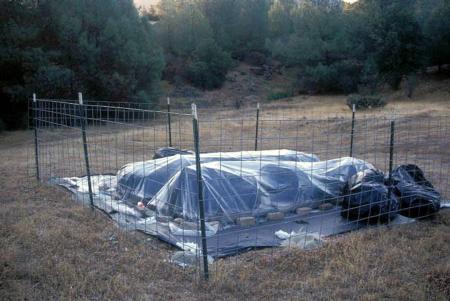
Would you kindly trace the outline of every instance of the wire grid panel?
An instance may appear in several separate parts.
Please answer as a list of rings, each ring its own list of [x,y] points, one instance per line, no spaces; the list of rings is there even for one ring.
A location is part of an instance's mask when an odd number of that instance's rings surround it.
[[[158,225],[167,225],[168,220],[167,216],[159,216],[157,211],[150,212],[145,206],[149,200],[144,197],[121,192],[136,190],[135,181],[119,182],[117,175],[141,173],[145,175],[147,168],[169,174],[175,173],[180,170],[166,170],[169,166],[166,159],[152,160],[157,150],[170,144],[177,149],[194,149],[192,118],[191,114],[170,113],[170,135],[168,121],[169,112],[146,110],[123,106],[119,107],[106,103],[81,105],[73,101],[38,99],[31,107],[30,115],[33,119],[36,136],[36,159],[33,163],[33,169],[39,167],[39,179],[45,183],[62,184],[75,194],[75,198],[81,201],[83,205],[90,206],[90,195],[94,196],[92,202],[95,207],[105,212],[125,230],[138,230],[158,236],[162,229],[158,229]],[[153,186],[162,187],[167,183],[153,179]],[[86,145],[83,140],[83,133],[86,138]],[[195,225],[198,226],[199,221],[195,220]],[[173,208],[169,211],[178,211]],[[182,242],[180,248],[184,248]]]
[[[168,139],[167,112],[162,112],[110,106],[106,105],[88,105],[83,106],[86,122],[86,133],[89,157],[92,163],[92,174],[105,174],[116,173],[119,168],[128,163],[143,160],[151,159],[157,149],[168,145]],[[83,147],[81,129],[80,105],[76,103],[51,100],[43,100],[39,99],[36,106],[33,110],[38,131],[39,160],[42,170],[42,177],[44,181],[54,177],[67,177],[85,174]],[[173,145],[178,148],[187,148],[192,149],[192,128],[190,115],[172,113],[172,133]]]
[[[399,114],[388,116],[365,116],[357,116],[352,134],[352,117],[335,116],[330,118],[292,120],[272,119],[264,116],[259,122],[259,136],[255,136],[255,119],[233,119],[201,120],[202,150],[209,152],[252,151],[257,138],[260,154],[260,164],[263,160],[263,150],[279,151],[280,155],[278,163],[282,164],[281,150],[286,149],[314,154],[322,160],[331,160],[350,156],[351,136],[353,135],[353,158],[348,158],[355,162],[360,159],[371,164],[383,173],[382,186],[389,187],[388,179],[391,147],[393,151],[393,168],[403,165],[417,165],[439,193],[443,202],[449,198],[448,183],[450,167],[449,163],[450,153],[448,129],[450,125],[449,116],[429,116],[425,114],[409,116]],[[386,215],[394,215],[401,209],[404,215],[410,217],[426,217],[432,214],[419,203],[408,203],[407,199],[422,197],[418,195],[396,195],[399,204],[408,204],[406,208],[393,206],[384,212],[370,212],[370,220],[361,213],[367,210],[367,203],[362,202],[350,211],[356,212],[356,218],[342,222],[345,211],[342,207],[343,199],[359,194],[361,199],[378,191],[374,188],[364,192],[355,193],[345,190],[337,197],[322,197],[310,210],[319,214],[304,215],[303,204],[288,208],[282,208],[272,202],[272,210],[279,214],[260,214],[255,211],[243,212],[244,216],[248,217],[251,225],[237,228],[233,233],[234,242],[229,244],[236,246],[235,255],[244,251],[243,241],[252,246],[264,246],[268,231],[274,233],[278,229],[283,230],[286,240],[281,243],[287,247],[306,248],[311,237],[321,239],[334,232],[333,228],[352,229],[369,224],[399,223],[398,219],[384,219]],[[268,171],[262,168],[254,174],[248,174],[246,168],[250,165],[244,162],[237,169],[237,173],[243,181],[252,182],[256,178],[285,179],[289,177],[291,171],[281,168]],[[287,198],[293,198],[298,191],[290,190],[286,182],[281,181],[271,188],[279,190]],[[210,248],[221,248],[220,240],[230,240],[230,233],[222,233],[209,243]],[[211,186],[219,186],[223,178],[208,179]],[[220,162],[220,168],[225,174],[229,166],[226,162]],[[259,196],[257,190],[249,193],[256,203]],[[242,259],[237,256],[227,260],[242,264]],[[217,270],[224,267],[217,263],[214,267],[217,275],[223,274]],[[371,202],[371,205],[384,204],[386,199]],[[416,184],[426,186],[427,180],[417,180]],[[311,175],[320,170],[311,164]],[[237,215],[234,223],[238,224],[241,216]],[[394,131],[391,130],[391,121],[395,122]],[[395,187],[392,187],[390,193],[395,194]],[[336,179],[336,183],[328,182],[329,185],[338,184]],[[330,169],[335,167],[330,164]],[[277,221],[272,220],[276,216]]]
[[[216,257],[240,254],[248,249],[281,245],[291,248],[305,248],[313,241],[318,242],[339,231],[356,229],[367,222],[367,217],[360,215],[360,211],[367,209],[367,202],[352,208],[357,218],[344,219],[346,210],[342,206],[344,200],[357,194],[348,190],[346,174],[348,167],[362,161],[369,163],[388,176],[391,158],[395,165],[414,164],[420,167],[444,200],[449,198],[449,116],[431,116],[420,114],[414,116],[392,115],[388,117],[357,114],[353,124],[349,114],[344,116],[292,119],[276,119],[264,114],[257,123],[255,116],[246,118],[200,117],[200,143],[207,215],[205,221],[209,228],[215,228],[216,232],[207,238],[208,252]],[[153,111],[127,106],[116,107],[105,103],[89,103],[82,107],[85,111],[87,144],[92,175],[114,175],[124,169],[131,174],[146,174],[158,168],[168,170],[174,160],[182,160],[183,155],[152,161],[155,151],[170,144],[179,149],[193,149],[192,125],[190,115],[171,113],[170,127],[168,121],[169,112]],[[35,113],[37,123],[41,179],[48,180],[57,177],[83,176],[86,172],[80,128],[79,105],[72,102],[40,100]],[[190,233],[199,231],[199,218],[186,213],[185,203],[168,201],[167,193],[155,193],[151,199],[119,192],[119,198],[129,204],[133,210],[143,210],[160,222],[152,225],[142,224],[125,214],[114,218],[126,227],[158,235],[160,224],[177,222],[181,245],[201,244],[198,237],[193,241]],[[322,193],[307,202],[294,196],[317,189],[316,182],[332,170],[343,176],[332,177],[323,182],[332,187],[341,187],[339,193]],[[184,186],[174,186],[170,198],[174,196],[189,200],[198,198],[196,188],[188,189]],[[290,150],[297,157],[304,153],[315,156],[320,163],[296,161],[287,164],[284,150]],[[369,216],[378,223],[390,223],[391,219],[382,222],[382,218],[399,210],[393,207],[382,213],[372,212]],[[251,207],[238,207],[235,211],[222,208],[239,198],[246,199]],[[153,181],[151,186],[170,189],[169,179]],[[403,208],[403,212],[419,211],[419,215],[428,216],[417,204],[408,208]],[[118,183],[117,190],[134,191],[137,183],[127,187],[127,183]],[[292,183],[291,178],[304,176],[305,181],[300,186]],[[213,197],[212,190],[218,187],[229,187]],[[214,275],[220,275],[221,265],[213,264]],[[241,257],[235,255],[226,260],[241,263]],[[195,266],[200,263],[200,251],[196,249]],[[244,183],[250,183],[249,189],[237,190]],[[205,153],[215,153],[213,163]],[[231,160],[227,152],[238,152]],[[370,205],[382,204],[386,199],[381,199]],[[261,193],[264,188],[273,199]],[[264,252],[272,254],[277,250],[272,248]],[[187,166],[182,166],[176,171],[182,173]],[[395,121],[394,133],[391,130],[391,121]],[[375,188],[365,193],[378,193]],[[280,230],[281,234],[274,238],[274,233]],[[186,178],[194,176],[186,171]],[[390,183],[382,183],[391,190]],[[266,151],[271,151],[268,161]],[[209,170],[217,172],[212,177]],[[349,158],[351,146],[353,157]],[[237,193],[228,193],[236,188]],[[142,202],[146,209],[139,208]],[[400,195],[398,202],[403,203]]]

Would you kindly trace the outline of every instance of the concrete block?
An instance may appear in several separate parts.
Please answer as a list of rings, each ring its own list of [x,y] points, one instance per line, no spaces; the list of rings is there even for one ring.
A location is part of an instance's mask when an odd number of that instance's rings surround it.
[[[199,227],[200,226],[196,224],[198,223],[188,221],[182,218],[177,218],[172,221],[177,224],[179,228],[186,230],[197,230]]]
[[[300,216],[306,216],[311,212],[312,208],[310,207],[301,207],[296,209],[296,214]]]
[[[167,223],[171,221],[172,219],[171,217],[167,216],[156,216],[156,220],[161,223]]]
[[[244,216],[242,217],[238,217],[236,220],[237,224],[244,227],[251,226],[256,224],[256,219],[254,217],[250,216]]]
[[[179,225],[183,223],[184,221],[184,219],[179,217],[174,219],[174,223],[179,224]]]
[[[334,207],[333,204],[329,203],[324,203],[320,205],[319,204],[319,209],[323,211],[329,210],[333,208]]]
[[[275,212],[271,212],[266,215],[267,220],[272,221],[280,220],[284,219],[284,213],[279,211]]]

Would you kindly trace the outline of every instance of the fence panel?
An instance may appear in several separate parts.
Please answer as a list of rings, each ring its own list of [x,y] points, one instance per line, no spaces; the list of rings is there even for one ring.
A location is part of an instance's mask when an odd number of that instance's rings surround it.
[[[418,113],[410,116],[395,113],[389,116],[350,111],[328,116],[315,113],[310,116],[285,111],[283,106],[273,115],[269,106],[242,108],[240,116],[233,109],[216,113],[208,108],[197,108],[198,120],[186,109],[168,103],[168,107],[154,110],[143,104],[37,99],[33,103],[30,114],[34,120],[36,174],[41,181],[65,186],[85,205],[91,204],[105,212],[126,231],[136,230],[158,237],[182,250],[178,253],[164,247],[166,259],[177,263],[195,275],[219,279],[229,264],[246,264],[249,260],[256,264],[256,256],[244,255],[250,249],[258,249],[261,256],[272,256],[279,251],[278,246],[304,249],[319,245],[334,235],[376,224],[411,222],[413,213],[425,217],[435,213],[423,210],[423,204],[411,201],[422,197],[418,193],[402,194],[394,175],[399,165],[417,166],[422,170],[424,176],[402,188],[408,189],[417,185],[430,188],[427,178],[439,193],[441,201],[449,200],[450,156],[450,117]],[[161,148],[176,155],[155,159]],[[374,172],[369,186],[365,174]],[[151,244],[162,246],[161,242],[152,239]]]

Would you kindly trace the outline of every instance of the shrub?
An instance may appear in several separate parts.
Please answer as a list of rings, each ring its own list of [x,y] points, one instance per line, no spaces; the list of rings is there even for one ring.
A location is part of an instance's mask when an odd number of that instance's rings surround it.
[[[268,96],[268,100],[270,101],[277,100],[290,97],[292,96],[292,93],[285,91],[273,91],[275,92],[271,92]]]
[[[351,93],[357,91],[360,76],[361,72],[361,66],[359,66],[357,62],[350,60],[343,60],[332,65],[336,70],[337,78],[335,79],[337,82],[337,89],[345,93]]]
[[[260,66],[266,63],[266,57],[264,53],[256,51],[251,51],[245,55],[244,60],[247,63],[251,65],[258,66]]]
[[[361,68],[354,61],[346,60],[329,65],[325,65],[321,63],[313,67],[307,67],[303,74],[303,88],[307,90],[321,93],[326,92],[340,92],[349,93],[357,90],[360,71]]]
[[[365,95],[353,94],[348,96],[347,101],[347,105],[351,108],[352,108],[354,103],[356,109],[365,109],[369,108],[382,107],[386,105],[386,101],[381,96],[375,95]]]
[[[187,78],[194,86],[206,89],[212,89],[220,87],[225,80],[228,71],[232,64],[229,54],[221,49],[214,41],[208,40],[199,44],[194,54],[195,56],[193,61],[189,65],[187,69]]]
[[[304,81],[306,89],[311,91],[318,92],[325,92],[334,91],[338,90],[338,84],[336,80],[339,76],[337,71],[334,66],[327,66],[320,63],[314,67],[306,67],[304,74]]]

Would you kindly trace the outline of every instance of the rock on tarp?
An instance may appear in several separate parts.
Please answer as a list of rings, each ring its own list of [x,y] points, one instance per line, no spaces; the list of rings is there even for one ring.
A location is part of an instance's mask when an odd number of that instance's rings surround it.
[[[338,202],[349,179],[358,172],[375,168],[365,161],[352,158],[341,158],[332,160],[311,162],[277,161],[217,161],[201,164],[202,170],[205,206],[205,216],[207,220],[218,220],[224,223],[231,223],[240,215],[260,216],[272,211],[287,211],[294,210],[298,207],[308,207],[317,208],[322,202]],[[190,165],[177,172],[154,196],[148,203],[149,207],[156,210],[157,214],[172,217],[181,217],[188,220],[198,220],[198,196],[195,165]]]
[[[191,165],[195,164],[195,155],[175,155],[173,156],[158,159],[131,163],[124,166],[118,171],[117,176],[118,185],[117,192],[120,197],[130,203],[136,203],[139,201],[148,201],[178,172]],[[317,156],[301,152],[290,150],[266,150],[264,151],[221,152],[217,153],[209,153],[201,154],[201,162],[204,163],[216,161],[218,162],[225,161],[269,161],[274,162],[283,161],[306,162],[314,162],[318,161]]]

